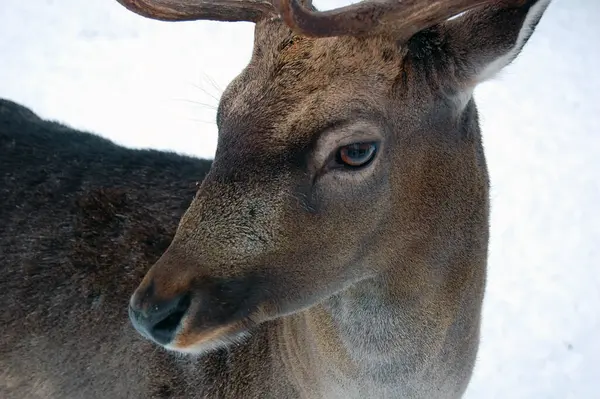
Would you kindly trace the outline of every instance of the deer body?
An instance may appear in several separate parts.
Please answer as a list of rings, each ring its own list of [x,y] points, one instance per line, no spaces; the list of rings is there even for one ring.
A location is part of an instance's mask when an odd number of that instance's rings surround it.
[[[256,22],[254,53],[248,65],[223,93],[218,112],[219,141],[213,164],[165,154],[144,155],[104,143],[102,154],[85,147],[80,158],[67,153],[48,170],[47,160],[54,151],[53,136],[19,136],[22,126],[51,127],[33,116],[0,130],[7,155],[0,168],[6,176],[5,194],[34,191],[37,195],[11,194],[5,206],[5,233],[0,235],[3,253],[1,305],[6,309],[0,356],[0,395],[10,398],[178,397],[183,398],[460,398],[468,385],[477,353],[488,244],[489,186],[476,108],[472,95],[473,88],[516,58],[548,4],[549,0],[471,0],[356,4],[340,11],[319,13],[290,0],[276,2],[220,0],[222,7],[199,0],[119,0],[129,8],[149,17],[171,20],[192,19],[249,20]],[[43,204],[36,217],[22,219],[23,208],[32,212],[42,195],[60,200]],[[191,204],[188,181],[203,179]],[[73,135],[73,143],[91,139]],[[30,160],[21,154],[40,154]],[[129,157],[144,159],[132,164]]]

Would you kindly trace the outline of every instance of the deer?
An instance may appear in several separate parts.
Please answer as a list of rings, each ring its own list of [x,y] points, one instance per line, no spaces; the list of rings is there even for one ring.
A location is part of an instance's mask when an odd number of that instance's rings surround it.
[[[124,7],[145,17],[165,21],[217,20],[254,22],[254,49],[249,63],[222,93],[217,112],[218,142],[213,161],[187,159],[173,154],[135,152],[54,126],[50,136],[47,123],[31,117],[0,130],[3,156],[0,167],[4,177],[2,209],[2,340],[0,351],[0,395],[11,398],[459,398],[465,394],[477,359],[486,276],[489,229],[489,179],[473,90],[479,84],[495,76],[520,54],[551,1],[547,0],[436,0],[368,1],[320,12],[311,3],[287,0],[118,0]],[[26,138],[19,130],[34,130]]]

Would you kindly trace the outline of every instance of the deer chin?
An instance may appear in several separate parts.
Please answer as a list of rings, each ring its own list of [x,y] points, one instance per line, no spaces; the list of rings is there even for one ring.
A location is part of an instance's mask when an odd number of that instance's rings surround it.
[[[247,302],[239,307],[249,309],[241,315],[239,311],[227,317],[222,317],[219,321],[215,320],[207,320],[205,312],[201,311],[194,307],[188,310],[182,319],[171,342],[163,345],[166,349],[181,353],[198,355],[217,350],[228,346],[242,343],[246,338],[250,337],[250,330],[255,326],[260,324],[259,320],[264,318],[260,316],[263,312],[259,308],[251,311]]]
[[[245,323],[241,322],[238,322],[226,325],[202,330],[197,328],[189,329],[183,327],[171,343],[163,346],[169,350],[186,354],[198,355],[217,350],[231,345],[240,343],[250,336],[249,329]]]

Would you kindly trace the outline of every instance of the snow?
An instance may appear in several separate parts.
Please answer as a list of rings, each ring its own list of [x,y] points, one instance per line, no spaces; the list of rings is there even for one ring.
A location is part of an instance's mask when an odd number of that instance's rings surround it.
[[[600,260],[600,75],[597,70],[600,63],[600,2],[593,0],[554,0],[519,58],[497,78],[480,86],[476,91],[493,187],[489,273],[479,360],[466,398],[600,398]],[[246,65],[252,50],[253,24],[206,22],[166,23],[148,20],[127,11],[113,0],[0,0],[0,96],[25,104],[42,116],[59,120],[73,127],[94,131],[127,146],[165,149],[211,158],[216,144],[215,110],[221,90]],[[325,9],[349,2],[338,0],[316,2]]]

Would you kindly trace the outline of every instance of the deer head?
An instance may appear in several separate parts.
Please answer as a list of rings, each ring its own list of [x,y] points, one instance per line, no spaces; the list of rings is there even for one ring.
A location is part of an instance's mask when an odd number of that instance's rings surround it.
[[[130,300],[130,318],[140,333],[171,350],[196,353],[235,341],[256,324],[304,310],[349,287],[375,277],[384,283],[390,297],[415,307],[413,299],[434,289],[442,293],[426,305],[428,314],[445,315],[446,309],[456,307],[476,273],[478,290],[483,289],[488,233],[488,179],[472,92],[476,85],[494,75],[518,55],[549,2],[545,0],[419,0],[369,1],[322,13],[295,0],[118,0],[128,8],[147,17],[171,21],[201,19],[256,22],[253,56],[247,66],[222,94],[217,116],[219,135],[214,163],[182,220],[170,247],[149,271]],[[473,300],[477,311],[482,297],[478,293]]]

